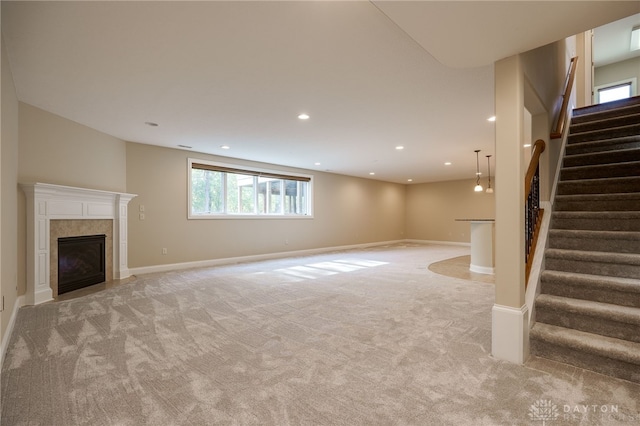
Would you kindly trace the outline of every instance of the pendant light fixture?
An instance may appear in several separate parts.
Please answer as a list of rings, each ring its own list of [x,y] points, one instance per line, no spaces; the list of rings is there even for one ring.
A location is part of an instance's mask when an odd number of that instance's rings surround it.
[[[476,186],[474,187],[474,191],[477,192],[482,192],[483,188],[480,183],[480,176],[481,174],[479,170],[479,154],[480,150],[475,150],[477,162],[477,166],[476,177],[477,177],[476,182]]]
[[[490,159],[491,155],[487,155],[488,169],[488,186],[486,190],[486,193],[493,193],[494,191],[492,187],[491,188],[491,183],[490,164]]]

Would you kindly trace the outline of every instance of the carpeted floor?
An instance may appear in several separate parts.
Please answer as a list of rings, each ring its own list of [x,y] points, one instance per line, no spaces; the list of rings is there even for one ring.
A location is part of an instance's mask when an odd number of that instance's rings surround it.
[[[432,263],[469,254],[465,247],[408,244],[219,267],[140,276],[126,284],[83,297],[20,309],[2,371],[2,425],[467,425],[637,424],[640,420],[640,385],[535,358],[525,366],[495,360],[490,356],[493,285],[438,275],[427,268]]]

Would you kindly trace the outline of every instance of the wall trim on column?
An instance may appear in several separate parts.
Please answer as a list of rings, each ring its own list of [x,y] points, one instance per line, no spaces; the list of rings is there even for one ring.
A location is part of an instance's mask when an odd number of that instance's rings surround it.
[[[113,219],[113,279],[121,279],[129,277],[128,260],[127,205],[137,194],[131,194],[64,186],[43,183],[19,184],[26,196],[27,230],[27,289],[24,302],[29,305],[35,305],[54,299],[50,283],[50,268],[49,264],[50,252],[50,219]]]
[[[492,311],[492,356],[498,359],[506,360],[514,363],[523,364],[529,356],[529,334],[528,311],[526,304],[519,308],[512,307],[494,304]]]

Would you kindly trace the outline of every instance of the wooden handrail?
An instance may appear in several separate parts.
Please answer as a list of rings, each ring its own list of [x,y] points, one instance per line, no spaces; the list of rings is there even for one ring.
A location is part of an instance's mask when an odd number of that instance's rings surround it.
[[[527,171],[525,175],[525,189],[524,193],[526,202],[530,192],[531,192],[532,181],[538,167],[540,155],[545,151],[546,145],[544,141],[539,139],[534,144],[532,149],[531,158]]]
[[[533,260],[542,218],[544,213],[544,209],[540,209],[539,170],[539,159],[541,154],[545,149],[545,142],[542,140],[537,140],[533,147],[530,163],[525,176],[525,237],[525,288],[526,288]]]
[[[564,92],[562,96],[563,100],[562,105],[557,120],[555,128],[551,133],[551,139],[556,139],[561,138],[563,133],[567,115],[568,105],[572,90],[577,66],[578,56],[572,58],[570,64],[565,84]]]

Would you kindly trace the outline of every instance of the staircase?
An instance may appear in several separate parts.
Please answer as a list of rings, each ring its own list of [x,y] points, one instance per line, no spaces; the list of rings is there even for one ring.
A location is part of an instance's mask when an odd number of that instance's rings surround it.
[[[530,345],[532,354],[634,382],[640,383],[640,97],[628,99],[574,110],[555,200],[545,257],[545,269],[541,275],[541,292],[535,302],[536,322],[530,332]]]

